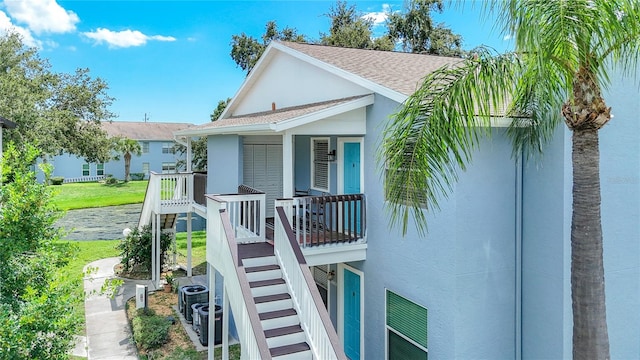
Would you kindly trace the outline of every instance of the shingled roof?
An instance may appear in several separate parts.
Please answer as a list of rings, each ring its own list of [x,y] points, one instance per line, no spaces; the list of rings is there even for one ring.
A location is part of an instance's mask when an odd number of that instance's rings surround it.
[[[114,121],[110,122],[102,122],[101,125],[110,137],[125,137],[136,140],[147,140],[152,141],[173,140],[173,133],[193,126],[192,124],[182,123],[170,123],[148,122],[135,122]]]
[[[380,85],[408,96],[415,92],[422,79],[429,73],[441,67],[462,62],[461,58],[448,57],[398,52],[388,51],[368,50],[317,45],[289,42],[277,42],[280,44],[330,65]]]

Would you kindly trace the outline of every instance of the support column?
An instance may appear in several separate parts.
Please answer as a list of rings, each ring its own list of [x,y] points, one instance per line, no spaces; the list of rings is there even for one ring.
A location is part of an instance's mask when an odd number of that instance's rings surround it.
[[[160,214],[156,214],[156,232],[155,241],[156,251],[156,268],[155,270],[156,278],[155,286],[157,290],[160,285],[161,261],[161,234],[162,230],[160,224],[160,218],[161,218]]]
[[[214,360],[215,331],[215,277],[216,279],[215,271],[215,267],[209,263],[207,263],[207,270],[209,281],[208,288],[209,286],[209,308],[208,337],[208,360]],[[227,315],[223,313],[223,319]]]
[[[192,213],[190,212],[188,213],[187,214],[187,224],[186,222],[187,230],[187,265],[186,263],[187,271],[187,277],[192,277]]]
[[[157,226],[155,213],[152,213],[151,220],[151,240],[152,244],[151,249],[151,261],[152,265],[151,272],[151,279],[153,284],[157,283],[156,282],[156,244],[155,240],[156,232],[156,226]]]
[[[293,197],[294,193],[294,187],[293,183],[294,179],[293,172],[293,159],[294,155],[293,142],[293,135],[287,131],[283,134],[283,149],[282,153],[283,159],[283,198],[289,198]]]
[[[222,315],[223,313],[222,322],[222,360],[229,360],[229,344],[228,340],[229,336],[228,334],[229,330],[229,317],[230,311],[228,293],[227,295],[226,287],[223,287],[223,294]]]

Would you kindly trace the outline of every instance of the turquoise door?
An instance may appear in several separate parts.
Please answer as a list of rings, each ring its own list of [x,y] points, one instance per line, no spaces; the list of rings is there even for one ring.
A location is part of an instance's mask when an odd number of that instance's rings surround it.
[[[361,342],[360,325],[361,320],[360,317],[360,276],[346,269],[344,269],[344,342],[344,349],[347,356],[350,360],[360,359],[360,340]]]
[[[360,161],[361,155],[360,142],[345,142],[343,151],[344,157],[343,161],[344,187],[344,194],[357,194],[361,193],[360,182],[361,184],[361,166]],[[360,210],[358,206],[351,215],[352,217],[347,224],[347,229],[354,225],[355,231],[360,234]]]

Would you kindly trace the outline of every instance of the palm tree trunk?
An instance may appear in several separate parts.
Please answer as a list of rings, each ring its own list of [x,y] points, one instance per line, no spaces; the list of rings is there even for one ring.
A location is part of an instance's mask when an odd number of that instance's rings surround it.
[[[571,234],[572,261],[571,266],[571,279],[573,318],[573,359],[610,359],[608,333],[606,319],[603,254],[603,240],[601,222],[601,206],[598,129],[574,129],[572,154],[573,170],[573,212]]]
[[[130,167],[131,154],[128,152],[124,155],[125,167],[125,182],[129,181]]]

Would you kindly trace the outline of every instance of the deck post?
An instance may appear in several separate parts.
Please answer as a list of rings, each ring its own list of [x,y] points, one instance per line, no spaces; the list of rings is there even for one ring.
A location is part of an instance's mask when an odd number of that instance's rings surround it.
[[[156,250],[156,270],[155,268],[156,279],[155,286],[157,290],[160,286],[161,261],[161,234],[160,215],[159,213],[155,215],[156,221],[156,230],[154,242]]]
[[[209,306],[210,312],[208,326],[209,330],[208,331],[208,349],[207,360],[214,360],[215,331],[215,284],[216,272],[215,268],[212,264],[208,262],[207,270],[209,291]],[[223,313],[223,318],[226,318],[229,314]]]
[[[187,230],[187,277],[192,277],[192,213],[188,211],[187,216],[187,224],[186,222]]]
[[[228,340],[229,322],[229,312],[230,314],[229,298],[225,287],[223,287],[223,294],[222,315],[223,313],[222,320],[222,360],[229,360],[229,344]]]
[[[151,279],[153,284],[155,285],[157,280],[156,277],[156,246],[155,237],[156,232],[155,230],[157,225],[155,213],[152,213],[151,226],[152,227],[151,232],[151,240],[152,244],[151,249],[151,256],[152,264]]]

